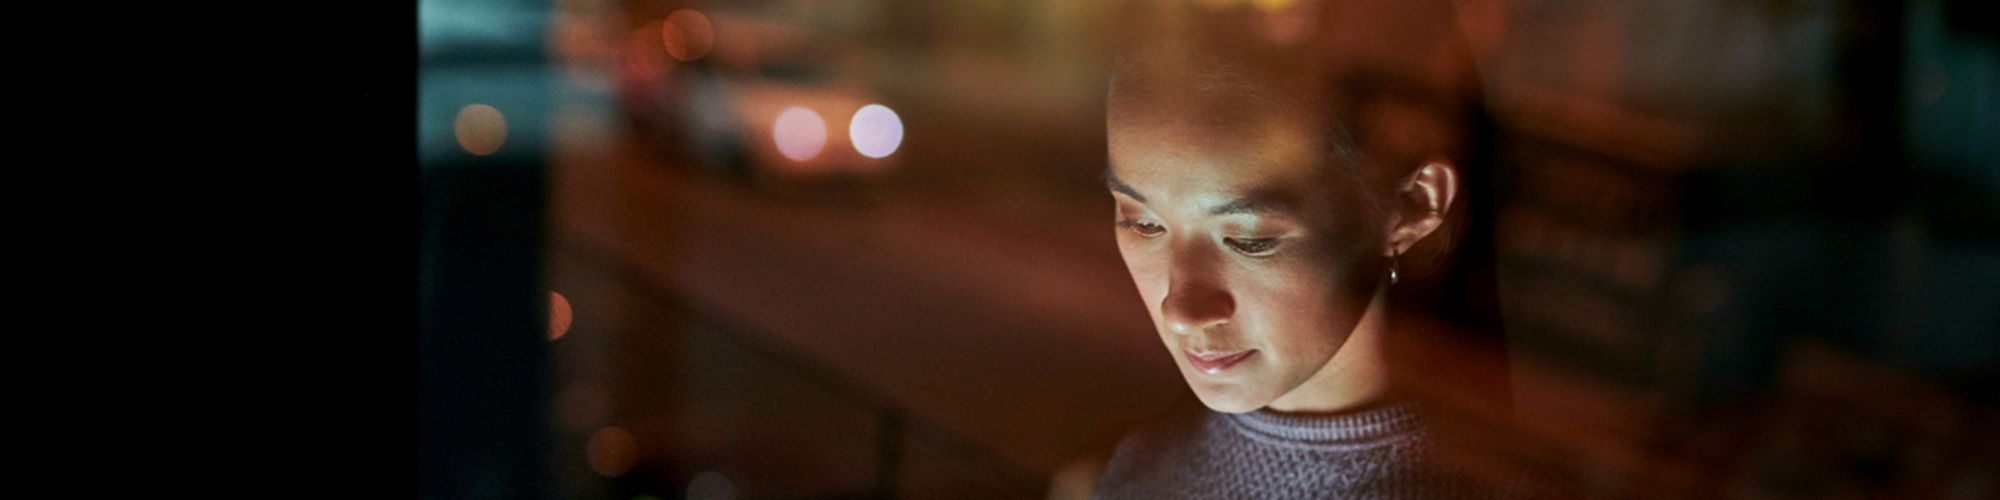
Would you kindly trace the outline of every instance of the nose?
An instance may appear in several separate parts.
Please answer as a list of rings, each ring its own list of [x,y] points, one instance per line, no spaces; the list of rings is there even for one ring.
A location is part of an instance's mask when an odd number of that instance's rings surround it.
[[[1162,299],[1162,315],[1169,328],[1175,333],[1184,335],[1197,334],[1213,326],[1229,321],[1234,311],[1234,299],[1216,271],[1212,256],[1200,255],[1208,252],[1181,252],[1176,257],[1169,272],[1170,281],[1168,294]]]

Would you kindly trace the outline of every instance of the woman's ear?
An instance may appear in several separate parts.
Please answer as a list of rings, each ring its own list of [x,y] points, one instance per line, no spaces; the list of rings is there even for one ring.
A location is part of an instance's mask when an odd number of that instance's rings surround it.
[[[1458,181],[1455,168],[1449,161],[1442,158],[1433,158],[1397,183],[1397,198],[1399,202],[1397,209],[1391,216],[1390,232],[1387,245],[1383,250],[1383,256],[1399,255],[1406,252],[1419,241],[1435,232],[1442,224],[1456,194]]]

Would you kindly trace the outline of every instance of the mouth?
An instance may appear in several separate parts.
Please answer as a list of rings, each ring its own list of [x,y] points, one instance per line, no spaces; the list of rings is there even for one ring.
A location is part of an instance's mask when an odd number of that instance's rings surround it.
[[[1185,357],[1200,371],[1210,374],[1217,374],[1239,363],[1257,352],[1254,348],[1236,353],[1218,352],[1197,354],[1191,351],[1184,351]]]

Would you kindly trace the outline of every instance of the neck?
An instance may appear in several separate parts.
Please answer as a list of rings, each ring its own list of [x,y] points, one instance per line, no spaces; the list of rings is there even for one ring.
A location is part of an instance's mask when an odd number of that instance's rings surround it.
[[[1348,337],[1329,362],[1304,383],[1268,405],[1269,409],[1282,412],[1319,413],[1346,411],[1378,403],[1388,395],[1389,384],[1385,350],[1382,341],[1387,305],[1386,286],[1378,286],[1370,300],[1362,317]]]

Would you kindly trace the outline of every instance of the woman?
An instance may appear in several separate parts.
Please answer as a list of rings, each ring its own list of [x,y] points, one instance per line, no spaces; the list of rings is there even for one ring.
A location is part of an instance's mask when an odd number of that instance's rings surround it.
[[[1402,19],[1351,21],[1341,13],[1303,6],[1288,14],[1236,8],[1158,12],[1141,16],[1114,66],[1107,102],[1108,190],[1116,201],[1116,242],[1161,340],[1203,408],[1148,424],[1123,437],[1097,481],[1097,498],[1276,497],[1378,498],[1489,497],[1498,493],[1471,453],[1452,453],[1442,421],[1506,422],[1506,373],[1492,297],[1490,234],[1484,188],[1485,126],[1476,84],[1448,12],[1405,8]],[[1412,28],[1372,47],[1354,31],[1383,25]]]

